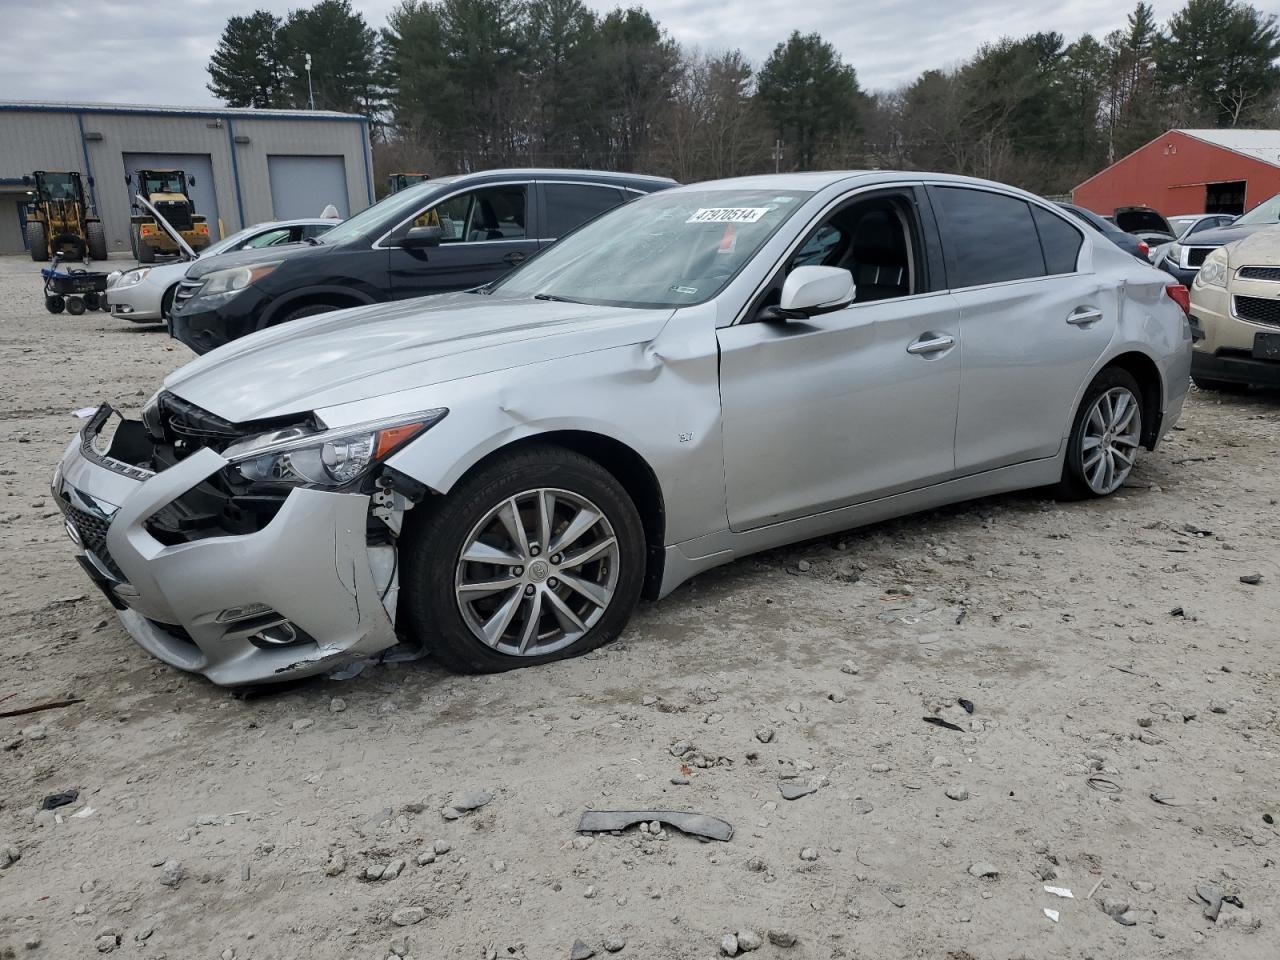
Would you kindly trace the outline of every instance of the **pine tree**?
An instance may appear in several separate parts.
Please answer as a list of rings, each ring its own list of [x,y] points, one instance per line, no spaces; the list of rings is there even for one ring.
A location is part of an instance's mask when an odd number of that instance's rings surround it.
[[[234,16],[229,19],[207,68],[211,78],[208,89],[230,107],[264,107],[279,106],[281,98],[281,75],[277,34],[280,28],[280,20],[268,11],[258,10],[246,16]]]

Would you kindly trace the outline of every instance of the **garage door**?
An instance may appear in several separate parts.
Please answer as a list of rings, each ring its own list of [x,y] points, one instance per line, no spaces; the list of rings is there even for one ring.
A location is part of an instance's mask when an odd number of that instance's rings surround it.
[[[126,173],[132,175],[141,169],[181,169],[190,177],[195,177],[196,183],[188,188],[196,213],[206,216],[212,237],[217,238],[218,210],[211,160],[209,154],[159,154],[125,153],[123,159]],[[135,175],[129,187],[130,204],[139,184]]]
[[[349,216],[349,206],[344,158],[340,156],[297,156],[273,155],[268,157],[269,178],[275,219],[290,219],[320,216],[328,204],[334,205],[343,219]]]

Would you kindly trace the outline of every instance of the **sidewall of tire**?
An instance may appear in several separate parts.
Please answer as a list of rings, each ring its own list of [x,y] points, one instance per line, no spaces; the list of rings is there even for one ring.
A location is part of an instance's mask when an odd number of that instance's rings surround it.
[[[1085,392],[1073,423],[1068,442],[1062,477],[1058,490],[1059,495],[1069,499],[1088,499],[1112,495],[1095,493],[1085,479],[1081,443],[1088,413],[1100,395],[1116,387],[1123,387],[1131,391],[1138,403],[1139,415],[1142,415],[1142,391],[1136,379],[1128,372],[1117,367],[1111,367],[1100,371]]]
[[[612,640],[624,629],[640,596],[647,550],[639,513],[621,485],[594,461],[559,447],[535,447],[496,460],[453,490],[441,503],[421,505],[410,512],[402,545],[401,624],[407,627],[412,639],[426,647],[444,666],[459,672],[498,672],[576,657]],[[484,515],[508,497],[537,488],[561,488],[584,496],[604,512],[619,541],[619,575],[613,598],[599,621],[578,641],[558,651],[540,656],[518,657],[497,653],[476,638],[461,616],[454,591],[456,565],[465,540]]]

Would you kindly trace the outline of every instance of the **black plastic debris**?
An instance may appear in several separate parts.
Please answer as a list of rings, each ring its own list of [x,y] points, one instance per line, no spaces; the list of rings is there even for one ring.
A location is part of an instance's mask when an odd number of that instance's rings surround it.
[[[973,703],[971,700],[960,698],[958,701],[959,705],[969,714],[973,714],[975,708]]]
[[[1109,793],[1120,793],[1123,789],[1120,785],[1109,779],[1095,776],[1096,777],[1089,777],[1086,781],[1087,785],[1092,789],[1100,792]]]
[[[73,790],[52,794],[45,797],[42,802],[41,807],[42,810],[53,810],[74,803],[78,797],[78,790]]]
[[[657,821],[689,835],[709,840],[728,841],[733,837],[733,827],[728,822],[716,817],[704,814],[657,810],[607,811],[589,810],[583,813],[577,828],[578,832],[587,833],[620,831],[640,823]]]
[[[932,716],[927,716],[922,718],[924,722],[958,732],[963,732],[963,728],[951,722],[941,718]]]

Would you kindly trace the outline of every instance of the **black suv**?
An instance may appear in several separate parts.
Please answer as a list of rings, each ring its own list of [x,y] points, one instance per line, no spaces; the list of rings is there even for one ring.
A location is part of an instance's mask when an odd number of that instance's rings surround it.
[[[200,354],[265,327],[342,308],[472,288],[488,283],[587,220],[640,195],[675,186],[673,179],[589,171],[521,169],[436,178],[393,194],[337,226],[310,245],[267,249],[195,262],[177,291],[170,321],[172,335]]]

